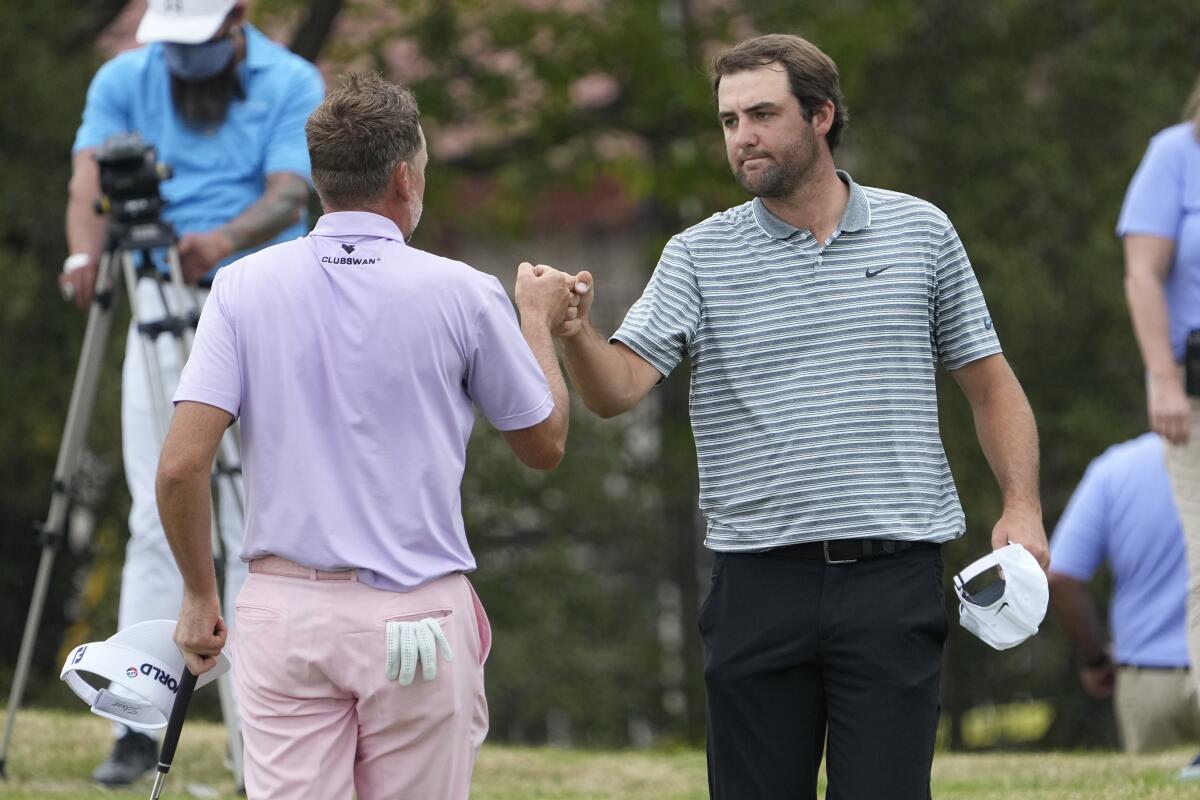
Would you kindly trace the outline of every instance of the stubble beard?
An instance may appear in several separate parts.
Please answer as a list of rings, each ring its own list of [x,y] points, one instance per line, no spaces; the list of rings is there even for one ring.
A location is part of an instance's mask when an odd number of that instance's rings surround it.
[[[740,186],[748,193],[754,196],[767,199],[787,197],[796,193],[797,189],[807,182],[814,169],[816,161],[816,143],[805,136],[772,158],[772,163],[751,173],[743,168],[734,168],[734,175]]]
[[[410,214],[411,226],[406,242],[411,241],[412,237],[415,233],[423,212],[423,198],[417,198],[414,203],[410,206]]]

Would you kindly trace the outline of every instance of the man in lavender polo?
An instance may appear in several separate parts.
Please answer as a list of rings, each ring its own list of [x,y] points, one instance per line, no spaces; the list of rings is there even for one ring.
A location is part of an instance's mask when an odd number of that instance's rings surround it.
[[[560,272],[521,264],[515,285],[521,325],[497,279],[407,245],[421,214],[427,154],[416,102],[407,90],[375,76],[350,76],[314,112],[305,125],[314,181],[326,211],[309,236],[250,255],[218,273],[177,392],[175,416],[159,463],[159,510],[186,589],[175,638],[193,672],[207,671],[226,642],[209,551],[209,470],[222,430],[241,419],[248,508],[244,551],[251,573],[238,599],[232,651],[245,733],[247,793],[252,798],[467,798],[473,761],[488,727],[482,667],[490,642],[489,624],[465,574],[476,567],[465,537],[459,492],[475,407],[501,432],[522,463],[551,470],[563,456],[568,419],[567,395],[549,330],[575,314],[571,280]]]

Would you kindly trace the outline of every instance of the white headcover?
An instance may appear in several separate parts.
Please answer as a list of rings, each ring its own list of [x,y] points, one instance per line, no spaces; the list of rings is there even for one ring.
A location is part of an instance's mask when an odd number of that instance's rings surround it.
[[[968,566],[954,578],[954,586],[960,601],[960,622],[963,627],[997,650],[1010,649],[1035,634],[1046,613],[1049,599],[1048,581],[1045,573],[1035,558],[1019,544],[1013,543],[997,550]],[[993,567],[1000,567],[1003,578],[972,594],[966,591],[966,583]]]
[[[79,645],[68,655],[60,676],[80,698],[86,702],[97,715],[143,730],[151,730],[166,727],[185,662],[173,639],[176,624],[175,620],[150,620],[122,630],[105,641]],[[86,672],[102,677],[127,689],[137,697],[131,698],[91,686],[80,674]],[[196,689],[228,672],[231,664],[223,653],[215,668],[198,677]]]

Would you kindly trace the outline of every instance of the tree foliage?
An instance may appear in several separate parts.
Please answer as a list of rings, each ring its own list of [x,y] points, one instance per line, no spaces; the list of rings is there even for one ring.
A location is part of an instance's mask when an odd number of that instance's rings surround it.
[[[563,220],[560,205],[576,203],[575,220],[560,235],[635,237],[646,276],[669,235],[745,198],[727,173],[706,68],[715,51],[753,32],[790,31],[817,41],[838,62],[852,120],[837,159],[862,183],[916,194],[941,206],[956,224],[980,277],[1007,356],[1024,384],[1040,423],[1045,520],[1052,527],[1089,459],[1144,428],[1141,371],[1122,297],[1120,251],[1113,230],[1124,189],[1151,133],[1176,121],[1200,60],[1190,2],[1164,0],[1153,11],[1116,0],[1004,0],[983,5],[943,0],[841,0],[816,4],[777,0],[564,0],[416,0],[332,2],[258,1],[260,21],[289,21],[299,31],[332,30],[329,41],[303,40],[333,73],[371,66],[409,84],[418,96],[434,156],[419,245],[442,251],[467,238],[532,242]],[[697,740],[703,720],[694,612],[706,586],[695,508],[695,455],[686,423],[686,370],[680,369],[634,419],[601,423],[576,407],[568,457],[560,471],[545,477],[517,468],[498,437],[482,429],[472,442],[463,506],[481,570],[474,576],[498,633],[488,675],[494,735],[520,741],[626,742],[655,736]],[[61,231],[70,142],[96,55],[70,48],[60,20],[78,14],[85,3],[47,0],[15,9],[0,39],[15,57],[1,92],[10,112],[0,122],[0,263],[9,279],[0,317],[0,362],[5,368],[0,414],[0,514],[12,553],[0,568],[11,597],[27,596],[36,549],[23,530],[43,513],[82,326],[57,298],[51,276],[65,254]],[[943,697],[951,744],[961,744],[961,713],[971,706],[1033,697],[1053,700],[1059,715],[1048,740],[1059,745],[1103,742],[1107,710],[1082,700],[1064,642],[1049,622],[1046,633],[1014,652],[996,655],[955,628],[949,650]],[[968,536],[947,548],[948,572],[985,551],[1001,501],[958,388],[947,379],[942,389],[943,434],[968,518]],[[98,449],[115,460],[115,404],[101,407]],[[38,659],[48,666],[65,620],[59,604]],[[12,602],[0,615],[5,640],[16,641],[24,607]],[[75,593],[61,576],[54,597]]]

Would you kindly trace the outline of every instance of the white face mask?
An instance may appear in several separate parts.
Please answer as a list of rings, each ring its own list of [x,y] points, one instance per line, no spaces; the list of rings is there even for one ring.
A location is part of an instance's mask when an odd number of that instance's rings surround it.
[[[954,577],[955,590],[960,600],[960,625],[997,650],[1009,649],[1021,643],[1036,633],[1045,616],[1049,600],[1049,590],[1046,575],[1035,558],[1019,544],[1010,544],[976,561]],[[1001,569],[1003,578],[973,593],[966,591],[966,583],[994,566]]]

